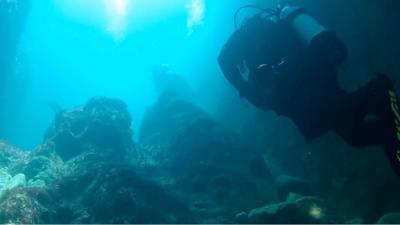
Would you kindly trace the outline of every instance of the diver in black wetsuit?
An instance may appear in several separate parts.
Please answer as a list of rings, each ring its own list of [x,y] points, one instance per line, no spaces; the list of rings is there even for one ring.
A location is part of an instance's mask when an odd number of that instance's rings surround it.
[[[389,159],[396,171],[400,176],[400,118],[398,101],[392,80],[384,75],[379,75],[364,87],[353,93],[348,93],[341,88],[337,80],[337,73],[336,68],[346,59],[347,49],[334,33],[326,29],[303,9],[286,3],[280,6],[275,10],[259,8],[260,13],[248,18],[241,27],[235,31],[223,48],[218,60],[224,75],[239,92],[241,97],[248,99],[251,103],[266,111],[274,111],[280,115],[288,117],[297,125],[308,143],[328,131],[333,129],[345,140],[354,147],[363,147],[379,145],[384,145]]]

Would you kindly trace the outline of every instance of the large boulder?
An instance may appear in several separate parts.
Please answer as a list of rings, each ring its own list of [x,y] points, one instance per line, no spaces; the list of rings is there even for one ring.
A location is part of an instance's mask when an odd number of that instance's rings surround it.
[[[0,204],[0,223],[5,224],[29,224],[46,223],[41,220],[41,215],[45,210],[37,200],[37,194],[36,190],[32,189],[20,188],[10,189],[1,199]]]
[[[132,121],[126,104],[120,100],[98,97],[90,100],[85,106],[69,111],[63,111],[57,114],[56,118],[52,126],[46,133],[45,138],[54,143],[56,152],[64,160],[68,160],[87,150],[88,146],[93,146],[97,149],[113,149],[116,155],[123,157],[126,153],[134,148],[132,137],[131,125]]]
[[[0,171],[0,223],[105,223],[186,223],[195,222],[190,209],[183,198],[178,196],[173,190],[167,189],[160,185],[153,179],[142,176],[134,165],[127,160],[132,155],[134,147],[130,126],[131,120],[125,104],[119,100],[103,98],[94,98],[83,107],[67,112],[61,112],[57,115],[52,128],[48,130],[45,143],[29,153],[4,144],[0,146],[0,153],[5,156],[0,165],[4,169]]]
[[[236,133],[222,129],[208,114],[193,104],[184,100],[173,98],[162,98],[148,111],[142,124],[139,135],[138,151],[138,163],[141,168],[149,170],[153,177],[159,177],[167,186],[185,195],[193,203],[192,207],[204,223],[221,223],[232,222],[233,217],[238,211],[245,210],[260,206],[266,203],[277,201],[277,196],[273,181],[262,155],[247,146],[244,140]]]
[[[51,183],[60,176],[60,172],[62,167],[64,163],[58,154],[56,153],[54,143],[48,142],[37,147],[37,148],[30,152],[28,160],[26,163],[20,166],[20,171],[26,176],[28,183],[28,187],[45,187],[46,185]]]
[[[46,189],[49,197],[50,198],[41,203],[47,208],[52,209],[51,213],[47,213],[46,223],[95,223],[99,224],[146,223],[186,223],[191,222],[189,209],[184,203],[172,194],[167,192],[156,183],[138,175],[135,168],[129,165],[102,165],[94,166],[85,170],[80,173],[73,173],[62,177],[55,182]]]

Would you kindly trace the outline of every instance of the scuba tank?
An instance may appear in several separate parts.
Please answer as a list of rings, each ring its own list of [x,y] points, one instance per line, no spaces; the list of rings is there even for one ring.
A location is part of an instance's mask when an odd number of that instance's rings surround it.
[[[339,39],[333,31],[329,30],[322,25],[305,9],[291,4],[287,1],[280,1],[276,9],[262,8],[255,5],[246,5],[238,9],[235,15],[235,25],[237,28],[237,18],[241,10],[248,8],[258,10],[259,12],[246,20],[247,22],[243,25],[248,27],[248,21],[259,19],[262,19],[271,23],[273,20],[276,25],[281,26],[283,30],[289,31],[289,34],[295,36],[291,39],[296,39],[300,46],[297,46],[303,48],[321,63],[325,63],[330,65],[336,67],[343,63],[347,57],[347,48]],[[285,34],[279,34],[284,38]]]
[[[343,43],[338,38],[333,31],[328,30],[323,26],[303,8],[291,5],[292,4],[286,2],[278,6],[278,17],[280,21],[289,26],[291,30],[293,30],[301,44],[305,47],[318,59],[322,60],[324,62],[336,67],[345,61],[347,54],[347,49]]]

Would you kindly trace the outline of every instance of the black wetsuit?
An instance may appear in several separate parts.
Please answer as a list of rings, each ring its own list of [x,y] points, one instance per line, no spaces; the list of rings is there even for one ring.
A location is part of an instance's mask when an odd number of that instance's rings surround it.
[[[299,47],[295,40],[289,38],[293,36],[289,31],[270,22],[255,21],[257,23],[242,27],[233,34],[224,47],[219,58],[219,63],[225,76],[240,93],[240,95],[261,109],[268,111],[273,111],[280,115],[288,117],[297,125],[307,142],[321,136],[330,130],[334,130],[345,140],[354,147],[363,147],[379,145],[384,145],[390,160],[396,171],[400,175],[400,124],[399,108],[392,81],[384,75],[380,75],[364,87],[353,93],[348,93],[340,87],[335,66],[323,61],[320,57],[307,49]],[[243,77],[241,72],[238,68],[242,63],[246,65],[249,74],[247,80]],[[267,87],[268,93],[263,95],[263,87]],[[372,118],[368,118],[371,113]]]
[[[242,27],[233,34],[221,52],[219,60],[221,67],[227,79],[238,89],[242,96],[261,109],[268,111],[273,111],[280,115],[291,118],[301,131],[308,142],[333,128],[335,121],[335,116],[339,110],[341,103],[346,97],[346,92],[340,88],[337,79],[336,68],[321,62],[315,63],[312,57],[303,49],[295,47],[296,43],[288,38],[282,39],[280,33],[288,32],[271,23],[262,24],[262,20],[258,25],[254,25],[250,28]],[[285,56],[289,56],[285,63],[276,75],[266,74],[258,70],[259,65],[266,64],[278,64]],[[249,71],[249,78],[246,82],[235,66],[244,60]],[[263,82],[268,82],[274,83],[272,89],[268,95],[259,94]],[[273,78],[263,81],[263,76],[274,76]],[[258,32],[257,29],[262,29],[270,31],[269,33]]]

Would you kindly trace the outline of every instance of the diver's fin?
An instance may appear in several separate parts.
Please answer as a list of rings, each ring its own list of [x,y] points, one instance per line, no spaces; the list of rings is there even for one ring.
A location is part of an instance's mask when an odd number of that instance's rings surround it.
[[[400,110],[399,99],[392,83],[391,88],[388,88],[385,97],[385,105],[383,113],[384,139],[384,145],[386,154],[393,168],[398,176],[400,177]]]

